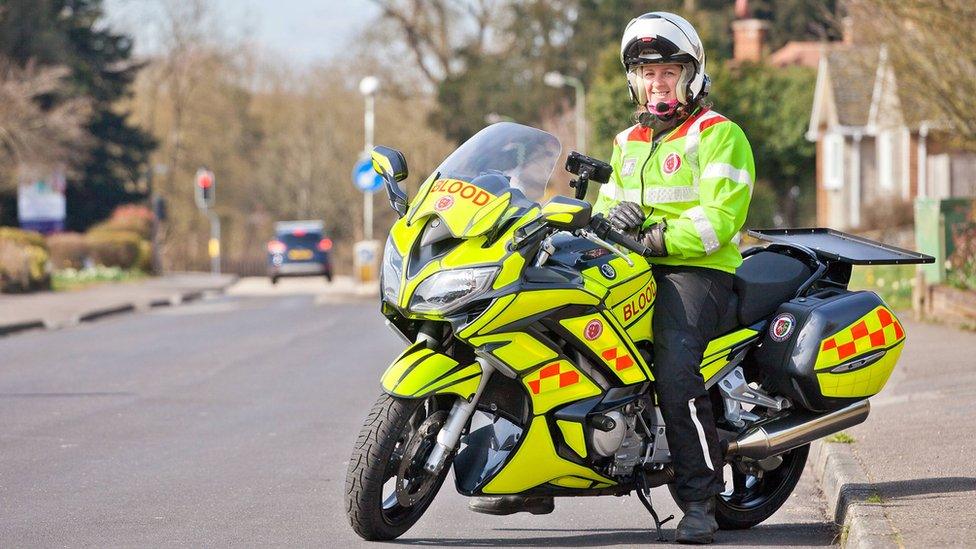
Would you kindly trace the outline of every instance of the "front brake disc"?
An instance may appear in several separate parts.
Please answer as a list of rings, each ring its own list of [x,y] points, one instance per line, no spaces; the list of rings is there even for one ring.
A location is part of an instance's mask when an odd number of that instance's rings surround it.
[[[449,416],[447,411],[441,410],[426,418],[406,445],[397,471],[396,486],[396,498],[399,505],[403,507],[410,507],[423,498],[434,487],[439,476],[431,474],[424,469],[424,465],[436,443],[437,434]]]

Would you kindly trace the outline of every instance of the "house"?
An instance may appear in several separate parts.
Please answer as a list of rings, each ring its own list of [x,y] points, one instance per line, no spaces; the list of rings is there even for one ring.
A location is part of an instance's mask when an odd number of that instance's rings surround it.
[[[775,52],[769,53],[766,40],[770,22],[751,17],[747,0],[737,0],[735,11],[737,18],[733,23],[733,63],[764,63],[775,67],[805,66],[817,69],[815,93],[806,139],[816,142],[816,175],[817,225],[845,230],[872,228],[885,223],[911,223],[911,203],[916,197],[947,198],[976,196],[976,154],[952,149],[946,128],[928,117],[925,106],[912,91],[899,88],[895,71],[884,49],[856,42],[856,28],[849,19],[844,21],[843,40],[836,42],[791,41]]]
[[[899,219],[894,210],[911,213],[910,205],[916,197],[944,198],[976,196],[976,154],[951,149],[947,134],[937,122],[927,118],[924,103],[919,104],[910,90],[899,88],[895,71],[884,49],[854,43],[847,36],[843,42],[822,44],[812,111],[806,138],[816,143],[817,224],[845,230],[876,227],[882,222],[910,222],[910,219]]]

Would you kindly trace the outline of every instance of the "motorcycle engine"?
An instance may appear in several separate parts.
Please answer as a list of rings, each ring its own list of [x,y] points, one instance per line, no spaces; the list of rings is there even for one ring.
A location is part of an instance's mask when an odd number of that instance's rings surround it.
[[[637,431],[636,427],[637,423],[636,410],[623,409],[624,411],[616,410],[603,414],[614,422],[614,427],[608,431],[603,431],[594,429],[592,437],[594,450],[600,455],[607,457],[613,457],[613,462],[609,467],[609,473],[613,476],[627,476],[631,474],[635,466],[640,463],[644,453],[645,439]]]

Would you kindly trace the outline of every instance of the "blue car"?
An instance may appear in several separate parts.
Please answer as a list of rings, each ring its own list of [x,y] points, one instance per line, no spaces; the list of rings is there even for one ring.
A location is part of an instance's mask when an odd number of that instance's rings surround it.
[[[324,276],[328,281],[332,280],[333,273],[330,252],[334,242],[323,234],[324,224],[319,221],[286,221],[275,223],[275,237],[268,244],[268,274],[273,285],[277,283],[279,278],[285,276]]]

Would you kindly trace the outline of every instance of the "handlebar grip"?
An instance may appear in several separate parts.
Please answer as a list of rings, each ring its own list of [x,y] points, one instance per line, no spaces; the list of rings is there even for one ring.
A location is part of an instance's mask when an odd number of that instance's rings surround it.
[[[604,217],[600,214],[592,217],[590,225],[594,231],[600,238],[622,246],[645,257],[653,255],[652,251],[636,240],[619,231]]]
[[[611,228],[607,235],[606,240],[620,245],[645,257],[652,255],[652,251],[636,240],[620,232],[613,228]]]

